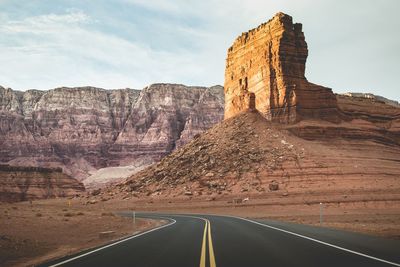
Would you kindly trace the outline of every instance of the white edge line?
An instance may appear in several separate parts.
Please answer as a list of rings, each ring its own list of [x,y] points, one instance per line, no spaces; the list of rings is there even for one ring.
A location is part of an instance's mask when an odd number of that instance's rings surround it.
[[[109,244],[83,254],[77,256],[58,263],[48,266],[51,267],[59,266],[61,265],[75,260],[79,258],[84,257],[91,254],[96,252],[110,247],[121,243],[138,237],[149,233],[155,231],[162,229],[162,228],[170,226],[176,223],[176,220],[175,220],[171,218],[164,217],[160,217],[158,218],[172,220],[172,222],[168,224],[160,226],[156,228],[140,233],[136,235],[131,236],[119,241]]]
[[[231,217],[247,221],[256,224],[273,229],[279,231],[306,239],[322,244],[328,246],[341,250],[361,256],[368,258],[385,263],[395,266],[400,266],[400,264],[375,257],[365,254],[348,249],[335,245],[319,240],[299,234],[289,231],[272,226],[255,221],[254,221],[244,218],[233,216],[228,216],[226,217]]]

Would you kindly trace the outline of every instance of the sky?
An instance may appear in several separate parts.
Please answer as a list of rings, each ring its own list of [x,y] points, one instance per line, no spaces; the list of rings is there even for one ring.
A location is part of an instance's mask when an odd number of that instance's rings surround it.
[[[309,51],[305,74],[309,81],[332,88],[335,93],[352,92],[369,92],[399,101],[400,95],[397,80],[400,76],[400,21],[397,17],[400,6],[400,0],[242,0],[44,0],[19,1],[15,0],[0,0],[0,85],[18,90],[37,89],[49,89],[62,86],[93,86],[105,88],[133,88],[140,89],[150,84],[159,82],[206,86],[223,84],[227,49],[241,33],[249,30],[270,19],[279,11],[292,15],[294,22],[302,23]]]

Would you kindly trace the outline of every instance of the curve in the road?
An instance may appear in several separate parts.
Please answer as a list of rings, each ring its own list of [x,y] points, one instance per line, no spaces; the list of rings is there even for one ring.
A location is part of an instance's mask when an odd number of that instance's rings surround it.
[[[385,239],[321,227],[317,227],[272,221],[251,220],[244,218],[230,216],[187,214],[161,214],[139,213],[137,217],[169,219],[170,223],[96,249],[49,263],[43,266],[132,266],[149,267],[164,266],[185,267],[192,266],[229,267],[272,266],[276,267],[299,266],[400,266],[400,241]],[[132,216],[131,211],[121,215]]]

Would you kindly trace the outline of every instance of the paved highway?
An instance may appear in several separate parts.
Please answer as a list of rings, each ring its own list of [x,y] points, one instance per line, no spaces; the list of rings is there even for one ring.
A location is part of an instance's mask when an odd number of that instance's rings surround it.
[[[390,240],[359,234],[325,228],[262,220],[257,221],[234,217],[210,215],[193,215],[153,214],[143,213],[136,216],[151,218],[167,218],[169,223],[160,227],[99,248],[50,262],[42,266],[139,266],[188,267],[193,266],[206,267],[233,267],[270,266],[274,267],[291,266],[400,266],[400,241]],[[133,216],[130,212],[121,215],[125,216]]]

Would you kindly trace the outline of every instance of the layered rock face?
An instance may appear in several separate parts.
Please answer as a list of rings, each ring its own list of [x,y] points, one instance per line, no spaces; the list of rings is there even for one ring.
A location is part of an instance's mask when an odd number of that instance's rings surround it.
[[[149,196],[153,199],[177,198],[206,200],[251,199],[269,199],[275,197],[272,204],[291,203],[310,203],[375,202],[379,204],[388,200],[398,205],[400,198],[400,108],[389,101],[382,101],[376,98],[334,95],[331,90],[308,83],[304,76],[304,67],[307,51],[301,27],[292,23],[291,17],[280,13],[267,23],[241,36],[228,51],[225,86],[225,120],[198,136],[157,163],[135,174],[122,183],[102,193],[100,197],[109,196],[127,199],[139,199]]]
[[[339,121],[336,99],[331,89],[309,83],[305,77],[305,65],[308,54],[307,46],[302,29],[302,25],[298,23],[294,24],[291,17],[283,13],[279,13],[268,22],[239,36],[228,50],[226,64],[224,89],[225,93],[225,119],[229,118],[248,109],[250,93],[254,93],[256,109],[268,120],[286,123],[291,123],[299,121],[303,118],[321,118],[335,122]]]
[[[196,134],[203,131],[221,120],[223,116],[223,89],[219,86],[209,88],[201,87],[190,87],[172,84],[155,84],[140,90],[127,89],[111,90],[91,87],[69,88],[59,88],[47,91],[32,90],[21,92],[0,87],[0,162],[23,166],[62,167],[65,173],[81,180],[97,169],[112,166],[128,165],[137,166],[138,162],[147,165],[156,161],[177,147],[187,142]]]
[[[400,182],[398,178],[400,174],[400,142],[388,144],[390,140],[383,132],[379,133],[376,126],[363,122],[343,122],[338,125],[323,121],[304,121],[295,125],[278,124],[269,122],[258,111],[241,113],[216,125],[187,144],[165,157],[159,162],[135,174],[125,182],[103,192],[101,197],[108,197],[130,199],[141,199],[147,196],[153,199],[177,198],[205,200],[231,200],[237,198],[250,198],[253,206],[260,199],[274,199],[275,203],[298,203],[321,202],[330,203],[347,202],[400,201]]]
[[[63,197],[76,195],[85,191],[83,184],[74,179],[66,174],[62,173],[62,169],[54,169],[35,167],[19,167],[4,165],[0,165],[0,201],[6,201],[10,202],[36,199],[43,198]]]
[[[9,163],[13,165],[56,167],[66,167],[65,172],[81,179],[86,172],[98,166],[105,165],[107,160],[106,150],[113,143],[130,113],[132,103],[139,95],[140,91],[128,89],[107,91],[103,89],[88,87],[82,88],[59,88],[45,92],[30,90],[26,92],[20,92],[9,89],[0,88],[0,97],[2,104],[0,133],[1,137],[0,161]]]
[[[287,127],[294,134],[305,139],[319,142],[323,140],[328,142],[332,142],[336,139],[342,138],[354,142],[358,142],[360,146],[370,146],[370,144],[362,144],[362,142],[370,142],[370,141],[399,149],[400,143],[400,108],[391,103],[386,103],[375,98],[356,97],[345,95],[336,95],[338,105],[343,121],[337,124],[333,124],[323,120],[315,121],[305,120]]]
[[[109,150],[112,160],[123,162],[127,159],[140,159],[144,157],[149,157],[156,161],[181,145],[186,143],[191,140],[194,135],[202,132],[223,119],[223,90],[221,86],[212,87],[207,89],[203,87],[188,87],[181,85],[156,84],[148,87],[144,88],[135,104],[133,105],[131,114],[123,128],[114,143]]]

